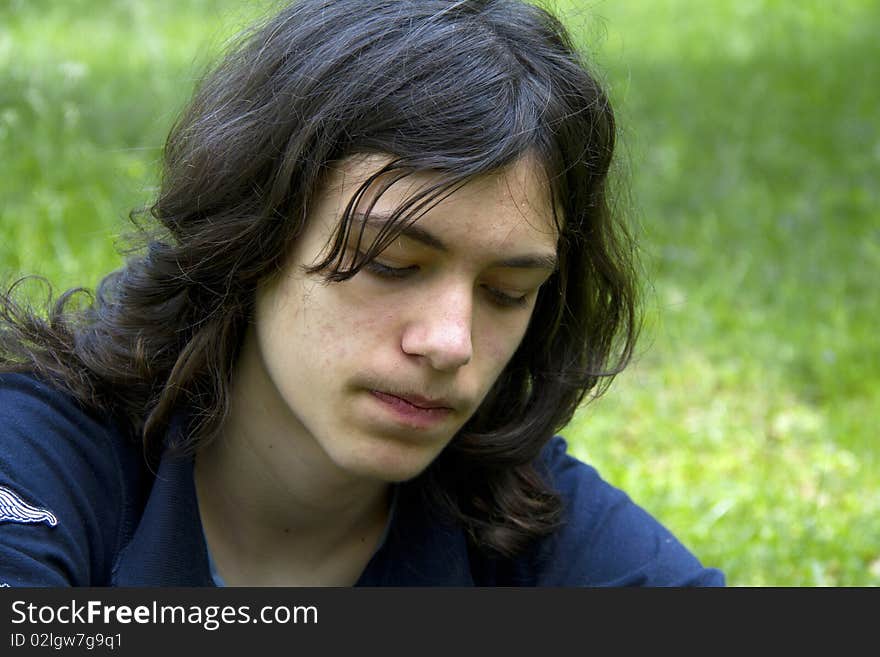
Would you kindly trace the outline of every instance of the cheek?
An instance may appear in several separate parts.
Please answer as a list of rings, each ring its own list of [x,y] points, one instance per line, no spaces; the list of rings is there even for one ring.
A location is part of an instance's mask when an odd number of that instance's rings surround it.
[[[367,303],[349,290],[344,283],[321,289],[321,296],[312,295],[307,299],[300,329],[311,338],[312,343],[322,354],[322,360],[329,368],[342,362],[350,362],[368,355],[385,344],[394,331],[396,314],[393,308],[383,307],[375,303]]]
[[[333,353],[346,347],[344,341],[340,340],[340,322],[322,287],[290,277],[277,287],[269,290],[257,300],[256,316],[257,328],[270,367],[279,366],[301,372],[326,370],[338,357]]]
[[[518,343],[514,344],[512,341],[496,340],[490,340],[487,346],[487,353],[491,362],[496,364],[497,369],[502,368],[513,354]]]
[[[506,322],[488,322],[483,332],[481,342],[483,352],[486,356],[487,363],[496,374],[502,370],[519,346],[525,333],[528,323],[528,319]]]

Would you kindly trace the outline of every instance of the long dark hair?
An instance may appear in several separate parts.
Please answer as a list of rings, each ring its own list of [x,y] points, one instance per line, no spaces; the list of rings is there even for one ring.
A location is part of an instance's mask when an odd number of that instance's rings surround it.
[[[13,301],[14,288],[0,298],[0,369],[34,372],[64,387],[89,409],[123,418],[140,438],[150,460],[158,457],[171,415],[185,407],[197,420],[183,449],[193,450],[219,433],[227,411],[231,375],[252,311],[256,286],[279,271],[305,223],[324,174],[333,163],[352,154],[387,153],[395,159],[383,171],[396,179],[417,171],[432,171],[439,183],[392,216],[385,232],[357,263],[338,257],[352,218],[343,215],[335,248],[318,269],[331,281],[350,277],[424,207],[476,175],[496,171],[527,155],[540,161],[559,214],[559,268],[541,290],[524,340],[476,414],[416,482],[429,506],[463,523],[475,546],[509,556],[559,523],[560,503],[533,464],[542,447],[571,417],[585,396],[599,394],[629,359],[637,331],[636,286],[632,242],[608,201],[609,174],[615,142],[615,122],[608,98],[578,54],[562,24],[547,11],[516,0],[298,0],[247,34],[203,82],[167,139],[160,192],[149,212],[156,225],[122,268],[105,277],[85,306],[72,303],[77,290],[65,292],[44,317]]]

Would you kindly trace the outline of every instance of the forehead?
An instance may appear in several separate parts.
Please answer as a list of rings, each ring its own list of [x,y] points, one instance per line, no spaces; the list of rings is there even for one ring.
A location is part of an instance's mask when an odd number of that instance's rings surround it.
[[[466,242],[484,242],[487,248],[525,247],[529,246],[554,253],[558,234],[551,192],[542,168],[531,157],[524,157],[505,168],[468,180],[451,193],[441,192],[438,199],[429,203],[427,210],[418,213],[418,226],[439,235]],[[418,172],[410,174],[388,186],[395,173],[382,174],[363,190],[366,182],[392,160],[391,156],[375,155],[351,156],[335,165],[322,188],[319,203],[325,207],[324,215],[338,219],[354,196],[362,191],[362,195],[351,209],[355,220],[368,212],[375,223],[379,223],[407,201],[440,181],[439,175],[431,172]]]

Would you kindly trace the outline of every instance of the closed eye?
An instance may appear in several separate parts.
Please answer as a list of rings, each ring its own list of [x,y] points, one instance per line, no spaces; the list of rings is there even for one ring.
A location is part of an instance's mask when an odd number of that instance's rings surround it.
[[[502,307],[507,307],[511,308],[520,307],[524,307],[527,305],[529,295],[516,296],[510,295],[490,286],[482,286],[493,302]]]
[[[418,271],[418,266],[414,265],[403,267],[393,267],[382,263],[376,260],[369,260],[362,267],[374,275],[384,278],[404,278]]]

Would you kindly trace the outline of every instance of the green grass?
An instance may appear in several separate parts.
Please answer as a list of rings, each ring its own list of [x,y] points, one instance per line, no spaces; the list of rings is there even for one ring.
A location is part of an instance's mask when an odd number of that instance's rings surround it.
[[[564,432],[576,452],[669,526],[704,562],[724,569],[732,585],[880,585],[880,344],[873,327],[880,314],[880,131],[876,115],[880,102],[880,7],[873,1],[783,3],[735,0],[707,2],[557,0],[610,86],[621,125],[621,162],[632,185],[631,213],[639,231],[648,281],[645,328],[637,358],[604,398],[585,408]],[[19,0],[0,6],[0,278],[40,272],[58,287],[93,284],[122,261],[116,250],[130,210],[148,201],[153,193],[161,145],[197,74],[229,35],[261,6],[229,0],[79,1]]]
[[[644,344],[632,369],[618,380],[607,397],[583,411],[569,430],[580,454],[667,523],[705,562],[721,566],[736,585],[877,585],[880,581],[880,468],[876,428],[880,422],[880,343],[872,326],[880,313],[880,186],[880,134],[876,117],[880,99],[880,9],[875,3],[665,2],[595,3],[584,33],[602,37],[590,48],[603,66],[621,115],[647,269],[652,282]]]
[[[0,7],[0,180],[0,279],[22,272],[37,272],[63,287],[82,284],[93,286],[107,270],[122,263],[114,248],[120,233],[132,229],[126,218],[129,211],[150,201],[155,187],[162,144],[173,119],[185,103],[197,77],[227,37],[261,6],[256,3],[209,0],[99,1],[9,0]]]

